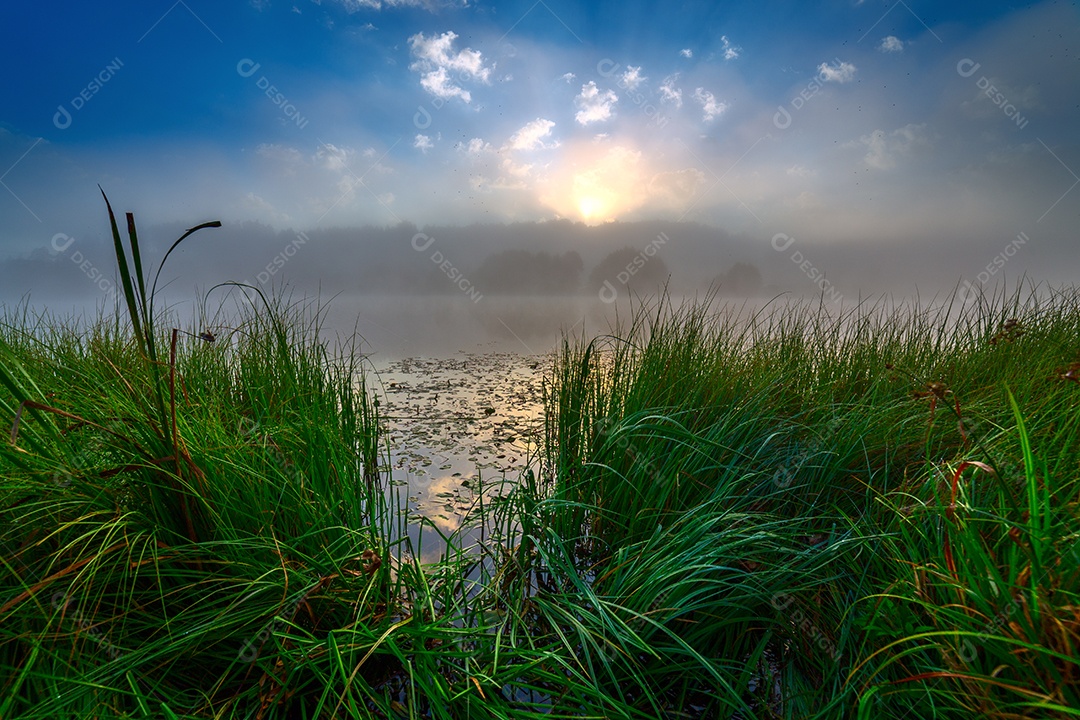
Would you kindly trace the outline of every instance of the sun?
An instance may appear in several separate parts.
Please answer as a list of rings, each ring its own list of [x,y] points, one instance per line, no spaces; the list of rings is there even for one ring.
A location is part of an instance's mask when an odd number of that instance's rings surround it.
[[[580,142],[564,147],[562,157],[563,162],[556,166],[548,180],[541,201],[556,210],[560,216],[579,219],[590,226],[617,220],[636,209],[644,202],[648,183],[643,165],[641,152],[621,144],[613,145],[594,142]]]
[[[603,217],[604,211],[607,203],[593,195],[583,195],[577,198],[577,207],[582,217],[586,222]]]

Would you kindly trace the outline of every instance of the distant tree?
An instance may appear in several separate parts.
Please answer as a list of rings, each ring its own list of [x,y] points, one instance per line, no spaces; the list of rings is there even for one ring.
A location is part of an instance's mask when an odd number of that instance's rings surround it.
[[[653,292],[657,287],[667,282],[670,274],[667,265],[658,255],[663,249],[651,243],[643,250],[630,247],[625,247],[609,253],[591,272],[589,278],[589,290],[596,291],[608,283],[616,289],[627,286],[643,293]]]
[[[553,295],[575,293],[580,285],[580,277],[583,270],[583,261],[575,250],[558,255],[542,252],[515,249],[497,252],[488,256],[472,276],[476,286],[489,294]]]
[[[723,296],[753,296],[759,293],[763,286],[763,280],[760,272],[753,264],[738,262],[714,280],[714,285],[718,287],[719,294]]]

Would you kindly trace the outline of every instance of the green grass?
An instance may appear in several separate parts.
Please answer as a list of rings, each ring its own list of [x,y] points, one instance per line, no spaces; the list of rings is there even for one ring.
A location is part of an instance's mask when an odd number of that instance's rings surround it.
[[[261,297],[184,331],[155,306],[130,215],[126,243],[112,221],[125,307],[91,321],[33,315],[23,306],[0,318],[0,656],[0,717],[329,718],[709,717],[864,718],[1074,717],[1080,714],[1080,533],[1077,493],[1080,470],[1080,296],[1073,290],[1003,293],[966,307],[862,306],[837,319],[808,304],[777,305],[751,315],[717,314],[710,303],[676,308],[662,298],[607,335],[566,339],[548,377],[546,442],[534,468],[473,514],[483,540],[467,546],[459,534],[443,538],[441,560],[421,565],[400,500],[391,488],[377,396],[368,389],[356,341],[323,342],[320,309]]]
[[[603,337],[564,343],[548,403],[547,480],[535,511],[536,542],[545,552],[574,558],[596,578],[589,589],[660,623],[672,633],[651,638],[654,657],[640,673],[664,688],[677,680],[666,671],[693,648],[700,694],[712,693],[717,717],[727,717],[733,702],[715,671],[734,688],[738,670],[756,661],[755,650],[767,645],[778,656],[786,717],[1069,717],[1080,713],[1080,597],[1080,524],[1077,499],[1080,439],[1080,297],[1072,291],[1000,295],[965,308],[859,307],[836,319],[808,305],[783,306],[743,318],[713,316],[707,304],[674,309],[663,301],[638,313],[630,326]],[[766,683],[758,707],[769,703]]]

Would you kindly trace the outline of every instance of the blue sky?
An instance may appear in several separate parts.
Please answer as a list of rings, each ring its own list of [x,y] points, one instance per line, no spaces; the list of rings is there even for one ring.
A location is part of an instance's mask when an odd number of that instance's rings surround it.
[[[410,2],[406,0],[263,0],[227,3],[164,0],[134,4],[12,3],[0,11],[4,72],[0,124],[0,259],[47,249],[54,234],[101,233],[100,183],[122,209],[134,209],[144,222],[259,221],[280,228],[530,221],[564,218],[594,224],[614,220],[695,221],[768,242],[780,232],[811,245],[845,242],[894,246],[916,239],[964,249],[973,259],[954,253],[957,275],[973,275],[1020,231],[1029,236],[1051,273],[1076,279],[1076,228],[1080,226],[1080,13],[1075,2],[941,4],[921,0],[731,3]]]

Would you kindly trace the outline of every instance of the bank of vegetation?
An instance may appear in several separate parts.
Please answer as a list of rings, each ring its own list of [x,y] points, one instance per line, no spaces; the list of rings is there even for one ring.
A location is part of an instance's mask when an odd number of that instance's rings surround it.
[[[1080,707],[1080,505],[1080,299],[1074,289],[1009,292],[960,306],[857,306],[838,317],[810,304],[772,305],[751,315],[726,314],[718,303],[674,308],[665,301],[642,305],[631,323],[599,337],[567,338],[551,364],[545,440],[533,466],[498,499],[478,504],[470,519],[481,541],[446,536],[441,561],[421,564],[389,476],[377,394],[366,381],[357,346],[320,341],[318,311],[257,296],[219,322],[178,330],[153,305],[155,275],[145,271],[132,219],[125,235],[112,225],[124,292],[121,310],[88,323],[8,310],[0,330],[0,718],[670,717],[677,718],[1075,717]]]

